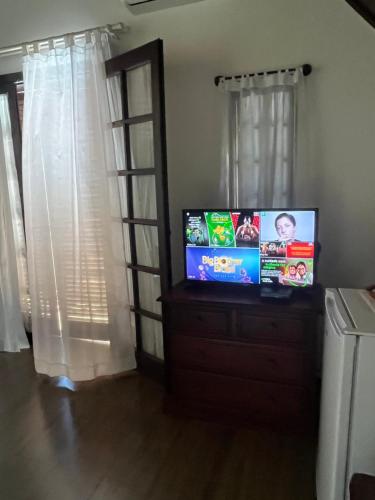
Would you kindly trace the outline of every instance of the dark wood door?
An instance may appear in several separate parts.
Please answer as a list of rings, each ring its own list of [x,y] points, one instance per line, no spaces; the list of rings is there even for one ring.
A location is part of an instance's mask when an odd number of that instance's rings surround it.
[[[156,299],[170,288],[171,280],[166,150],[164,98],[163,55],[163,40],[156,40],[145,45],[113,58],[106,62],[107,77],[114,85],[116,92],[116,78],[121,97],[121,106],[112,106],[112,123],[115,145],[117,141],[117,162],[120,190],[123,194],[122,212],[125,238],[129,243],[127,255],[127,263],[137,343],[137,357],[139,368],[143,371],[161,379],[164,373],[163,334],[161,305]]]

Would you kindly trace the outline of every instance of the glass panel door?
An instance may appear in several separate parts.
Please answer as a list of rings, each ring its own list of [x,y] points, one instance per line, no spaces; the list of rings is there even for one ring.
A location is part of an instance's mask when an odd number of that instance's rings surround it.
[[[162,310],[158,297],[170,287],[171,278],[166,157],[163,67],[163,45],[161,40],[157,40],[144,46],[109,60],[106,64],[108,80],[121,87],[121,105],[113,105],[112,123],[117,154],[117,166],[119,179],[126,251],[127,266],[131,274],[129,281],[131,287],[130,296],[132,297],[137,345],[137,357],[140,369],[161,378],[163,371],[163,343]]]

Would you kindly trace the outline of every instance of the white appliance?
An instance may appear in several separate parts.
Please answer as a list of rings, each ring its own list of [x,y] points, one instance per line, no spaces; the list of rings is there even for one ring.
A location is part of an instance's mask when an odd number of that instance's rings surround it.
[[[124,5],[130,10],[133,15],[142,14],[164,9],[180,6],[185,4],[197,2],[203,0],[121,0]]]
[[[349,485],[352,475],[357,472],[375,475],[375,301],[365,290],[345,289],[327,289],[325,299],[326,309],[324,343],[320,422],[316,480],[317,500],[349,500]]]

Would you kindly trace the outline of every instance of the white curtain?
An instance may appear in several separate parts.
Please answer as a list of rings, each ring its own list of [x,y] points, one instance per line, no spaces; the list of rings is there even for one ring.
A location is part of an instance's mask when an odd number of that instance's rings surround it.
[[[11,141],[11,135],[7,95],[0,95],[0,351],[17,352],[21,349],[29,347],[25,332],[21,308],[19,278],[23,278],[22,271],[17,264],[17,259],[22,252],[22,217],[20,213],[20,199],[13,153],[13,145]]]
[[[127,83],[129,110],[129,116],[143,115],[152,112],[151,65],[146,64],[127,73]],[[154,154],[153,123],[150,121],[133,126],[130,130],[130,145],[132,168],[154,168]],[[155,176],[141,176],[133,178],[133,205],[135,215],[140,218],[157,219],[155,180]],[[154,267],[159,267],[159,252],[157,227],[139,225],[135,227],[137,255],[137,262],[142,265]],[[142,309],[161,315],[161,304],[157,300],[161,293],[160,284],[160,276],[148,273],[138,272],[138,279],[140,305]],[[162,324],[156,320],[145,317],[141,317],[142,346],[144,351],[157,357],[163,358]]]
[[[126,72],[128,101],[128,112],[130,117],[152,113],[151,65],[148,63]],[[154,152],[153,125],[152,120],[144,123],[136,124],[130,127],[130,149],[131,165],[127,168],[154,168]],[[135,218],[157,219],[155,177],[151,175],[133,177],[133,209]],[[157,228],[152,226],[142,225],[135,225],[135,232],[137,259],[138,264],[151,267],[159,267],[159,250]],[[140,307],[152,313],[161,314],[161,304],[156,300],[160,295],[160,276],[142,272],[138,272],[138,279]],[[141,325],[142,345],[144,351],[159,358],[163,358],[163,342],[162,327],[159,321],[142,316],[140,321]],[[125,153],[123,148],[124,140],[121,129],[114,129],[117,164],[119,169],[125,168]],[[122,118],[118,101],[120,94],[115,88],[116,81],[114,76],[110,95],[115,102],[111,103],[111,113],[114,121]],[[120,177],[122,215],[127,218],[127,198],[125,186],[125,177]],[[125,242],[129,241],[128,229],[124,226]],[[128,244],[127,249],[127,261],[131,263],[130,248]],[[129,284],[132,289],[131,272],[129,274]]]
[[[224,119],[224,131],[221,185],[221,191],[228,207],[284,207],[293,206],[295,195],[296,142],[297,138],[297,89],[299,82],[303,80],[302,69],[292,72],[280,72],[273,74],[247,76],[237,79],[221,79],[219,85],[226,95],[226,107]]]
[[[77,381],[134,369],[136,365],[131,332],[129,302],[127,288],[118,186],[103,54],[108,52],[108,40],[103,34],[93,33],[81,38],[65,37],[63,46],[53,46],[52,40],[45,51],[37,47],[24,57],[25,104],[24,108],[23,163],[25,212],[33,328],[35,366],[38,372],[54,376],[67,376]]]
[[[11,213],[13,228],[19,291],[21,307],[25,329],[31,332],[31,309],[28,278],[25,239],[22,209],[17,172],[16,168],[10,116],[8,97],[6,93],[0,96],[0,122],[2,130],[2,135],[4,150]]]

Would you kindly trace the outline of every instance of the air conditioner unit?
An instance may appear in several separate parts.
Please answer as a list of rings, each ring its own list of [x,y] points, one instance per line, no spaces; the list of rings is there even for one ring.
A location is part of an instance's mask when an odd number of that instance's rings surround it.
[[[346,0],[362,17],[375,27],[375,4],[374,0]]]
[[[121,0],[124,5],[129,9],[131,13],[135,14],[139,14],[151,12],[158,10],[174,7],[180,6],[185,4],[197,2],[203,0]]]

